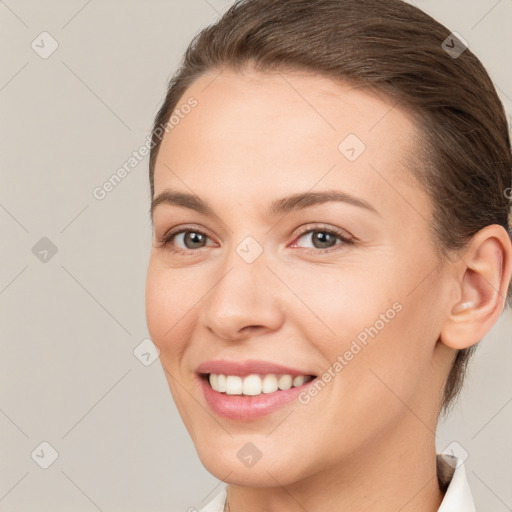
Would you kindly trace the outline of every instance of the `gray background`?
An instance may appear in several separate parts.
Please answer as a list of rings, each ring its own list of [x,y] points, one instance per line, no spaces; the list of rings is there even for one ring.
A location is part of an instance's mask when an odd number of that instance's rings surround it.
[[[144,309],[144,285],[151,241],[147,156],[102,200],[95,199],[91,191],[105,182],[145,141],[169,80],[193,34],[222,14],[232,1],[214,0],[158,1],[70,0],[66,1],[0,0],[0,38],[3,51],[0,71],[1,147],[0,227],[2,240],[0,274],[1,383],[0,396],[0,511],[175,511],[201,506],[220,483],[202,467],[175,408],[159,360],[147,366],[149,356],[135,357],[134,349],[148,337]],[[473,363],[460,404],[438,430],[438,450],[453,446],[456,453],[467,455],[466,468],[479,510],[512,511],[512,436],[511,312],[506,312],[481,344]],[[415,4],[464,37],[487,67],[508,112],[512,113],[512,0],[415,0]],[[42,31],[47,31],[59,46],[47,59],[31,47],[32,40],[40,52],[50,50],[52,42]],[[39,466],[51,462],[51,450],[40,443],[46,440],[59,455],[46,470]],[[53,256],[48,240],[39,241],[46,236],[58,250]]]

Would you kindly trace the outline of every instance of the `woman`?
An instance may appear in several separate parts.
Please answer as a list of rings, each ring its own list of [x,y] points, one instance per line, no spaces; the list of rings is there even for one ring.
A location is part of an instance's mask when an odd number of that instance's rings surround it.
[[[418,9],[399,0],[249,0],[236,2],[217,23],[203,30],[190,45],[154,123],[150,167],[154,240],[147,276],[145,315],[176,405],[206,469],[227,484],[203,511],[337,510],[422,512],[475,510],[461,459],[436,455],[435,432],[440,412],[449,410],[461,387],[468,358],[511,301],[512,249],[509,220],[512,159],[504,109],[484,68],[459,37]]]

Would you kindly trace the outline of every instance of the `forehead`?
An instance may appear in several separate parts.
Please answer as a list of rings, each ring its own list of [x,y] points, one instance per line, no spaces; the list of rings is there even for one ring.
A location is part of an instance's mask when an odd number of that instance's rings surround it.
[[[348,191],[364,192],[367,198],[381,195],[383,188],[417,187],[408,168],[409,158],[414,152],[418,130],[408,113],[395,105],[391,100],[377,96],[352,85],[301,72],[263,73],[249,69],[242,73],[227,69],[220,73],[212,71],[196,80],[183,95],[175,111],[179,120],[164,137],[155,166],[155,195],[167,187],[190,192],[189,188],[200,197],[211,196],[213,191],[222,191],[226,195],[257,197],[262,195],[280,197],[293,192],[309,190],[317,184],[321,188],[343,188]],[[182,109],[192,98],[196,104],[192,109]]]

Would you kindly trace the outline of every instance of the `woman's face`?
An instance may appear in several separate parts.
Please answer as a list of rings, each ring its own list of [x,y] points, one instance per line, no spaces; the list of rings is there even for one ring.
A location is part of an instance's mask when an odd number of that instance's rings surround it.
[[[154,240],[147,276],[146,311],[149,332],[157,348],[175,402],[205,467],[219,479],[244,485],[285,485],[330,469],[392,451],[397,456],[416,439],[432,441],[442,384],[449,367],[450,352],[437,341],[450,294],[445,276],[451,266],[438,267],[429,226],[433,205],[414,179],[405,159],[416,152],[413,137],[416,128],[404,111],[359,89],[310,75],[295,73],[263,75],[251,70],[241,74],[227,70],[202,76],[183,95],[171,130],[164,136],[155,167]],[[192,199],[173,203],[163,192],[191,195]],[[340,194],[337,199],[318,201],[327,191]],[[227,376],[214,378],[215,392],[207,381],[209,372]],[[317,377],[301,384],[301,375]],[[304,194],[313,196],[295,200],[294,196]]]

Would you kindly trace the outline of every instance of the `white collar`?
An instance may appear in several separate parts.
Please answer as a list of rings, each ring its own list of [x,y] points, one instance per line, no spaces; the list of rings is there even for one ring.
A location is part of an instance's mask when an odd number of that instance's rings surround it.
[[[438,512],[476,512],[473,498],[466,475],[464,465],[462,460],[451,455],[443,454],[437,456],[438,472],[441,482],[444,471],[448,471],[448,477],[444,483],[447,484],[445,495]]]
[[[476,512],[472,494],[466,476],[464,465],[462,460],[450,455],[437,455],[437,465],[440,482],[442,486],[447,486],[444,498],[437,512]],[[225,485],[220,492],[209,502],[198,512],[223,512],[227,496],[227,488]]]

